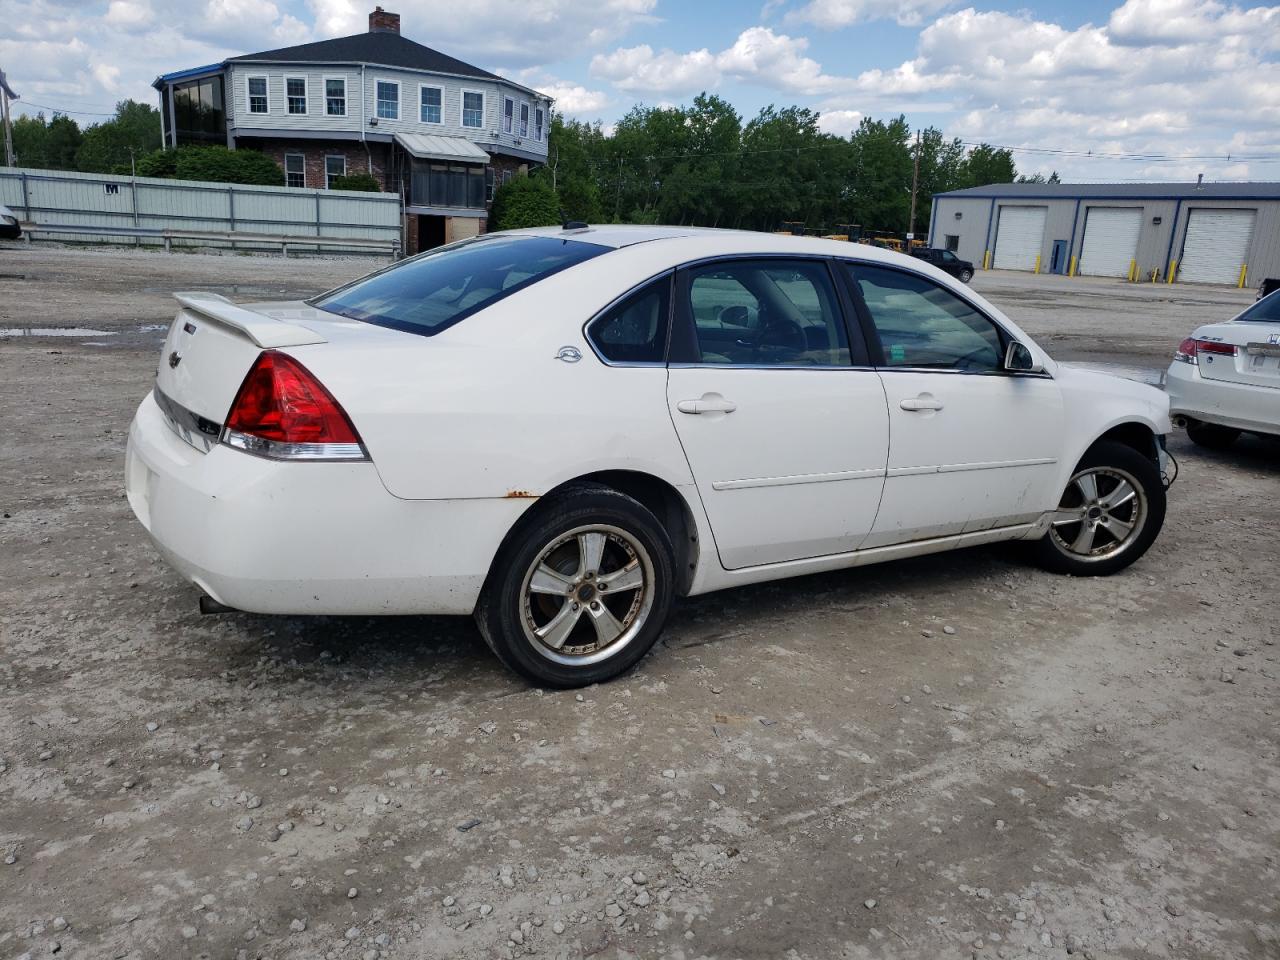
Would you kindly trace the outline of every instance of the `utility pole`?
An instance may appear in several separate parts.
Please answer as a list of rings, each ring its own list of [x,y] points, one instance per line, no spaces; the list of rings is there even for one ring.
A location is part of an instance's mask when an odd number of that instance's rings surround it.
[[[920,152],[921,143],[919,128],[917,130],[914,154],[912,187],[911,192],[910,215],[907,231],[907,252],[909,252],[914,238],[914,229],[916,213]]]
[[[11,119],[9,101],[20,99],[8,84],[4,71],[0,69],[0,110],[3,120],[5,147],[5,159],[6,165],[11,167],[16,166],[13,148]]]

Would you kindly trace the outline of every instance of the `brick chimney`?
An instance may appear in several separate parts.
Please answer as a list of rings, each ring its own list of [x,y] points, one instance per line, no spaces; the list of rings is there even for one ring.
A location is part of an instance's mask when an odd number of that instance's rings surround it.
[[[369,33],[381,32],[400,33],[400,14],[385,12],[381,6],[377,6],[369,15]]]

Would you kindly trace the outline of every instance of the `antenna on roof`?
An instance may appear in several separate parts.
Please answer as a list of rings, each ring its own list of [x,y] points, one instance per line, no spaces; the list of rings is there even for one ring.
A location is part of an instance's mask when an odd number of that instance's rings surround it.
[[[563,230],[577,230],[586,229],[590,226],[587,222],[569,219],[563,210],[564,209],[560,209],[560,216]]]

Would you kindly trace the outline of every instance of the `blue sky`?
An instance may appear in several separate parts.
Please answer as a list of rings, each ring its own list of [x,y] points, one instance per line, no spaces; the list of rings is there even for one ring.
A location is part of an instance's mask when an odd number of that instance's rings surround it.
[[[824,129],[846,135],[863,115],[884,119],[904,112],[913,126],[935,125],[951,136],[1013,147],[1021,171],[1058,171],[1071,180],[1214,179],[1280,179],[1280,7],[1202,0],[1137,0],[1023,4],[937,0],[476,0],[448,5],[436,0],[380,0],[401,15],[404,35],[552,94],[565,114],[611,124],[635,103],[678,104],[704,89],[723,95],[748,119],[764,104],[799,104],[822,112]],[[0,0],[0,63],[21,95],[20,112],[55,106],[91,123],[121,98],[155,99],[148,83],[158,74],[248,52],[363,31],[372,3],[365,0]]]

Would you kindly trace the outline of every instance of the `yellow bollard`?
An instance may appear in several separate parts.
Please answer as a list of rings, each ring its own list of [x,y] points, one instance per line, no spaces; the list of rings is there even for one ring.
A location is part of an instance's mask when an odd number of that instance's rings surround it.
[[[1246,285],[1247,271],[1247,264],[1243,264],[1241,268],[1239,276],[1238,288],[1242,288]]]
[[[1041,261],[1041,256],[1037,254],[1036,258],[1033,273],[1038,275],[1040,273]]]
[[[983,265],[983,270],[991,270],[991,254],[990,250],[986,250],[984,254]]]
[[[1175,280],[1178,262],[1177,260],[1172,260],[1170,263],[1167,281],[1168,284],[1172,284]]]
[[[1068,274],[1069,277],[1073,277],[1076,275],[1077,261],[1077,257],[1071,256]]]
[[[1137,270],[1136,259],[1131,259],[1131,262],[1128,277],[1128,281],[1132,283],[1135,282],[1136,268]]]

